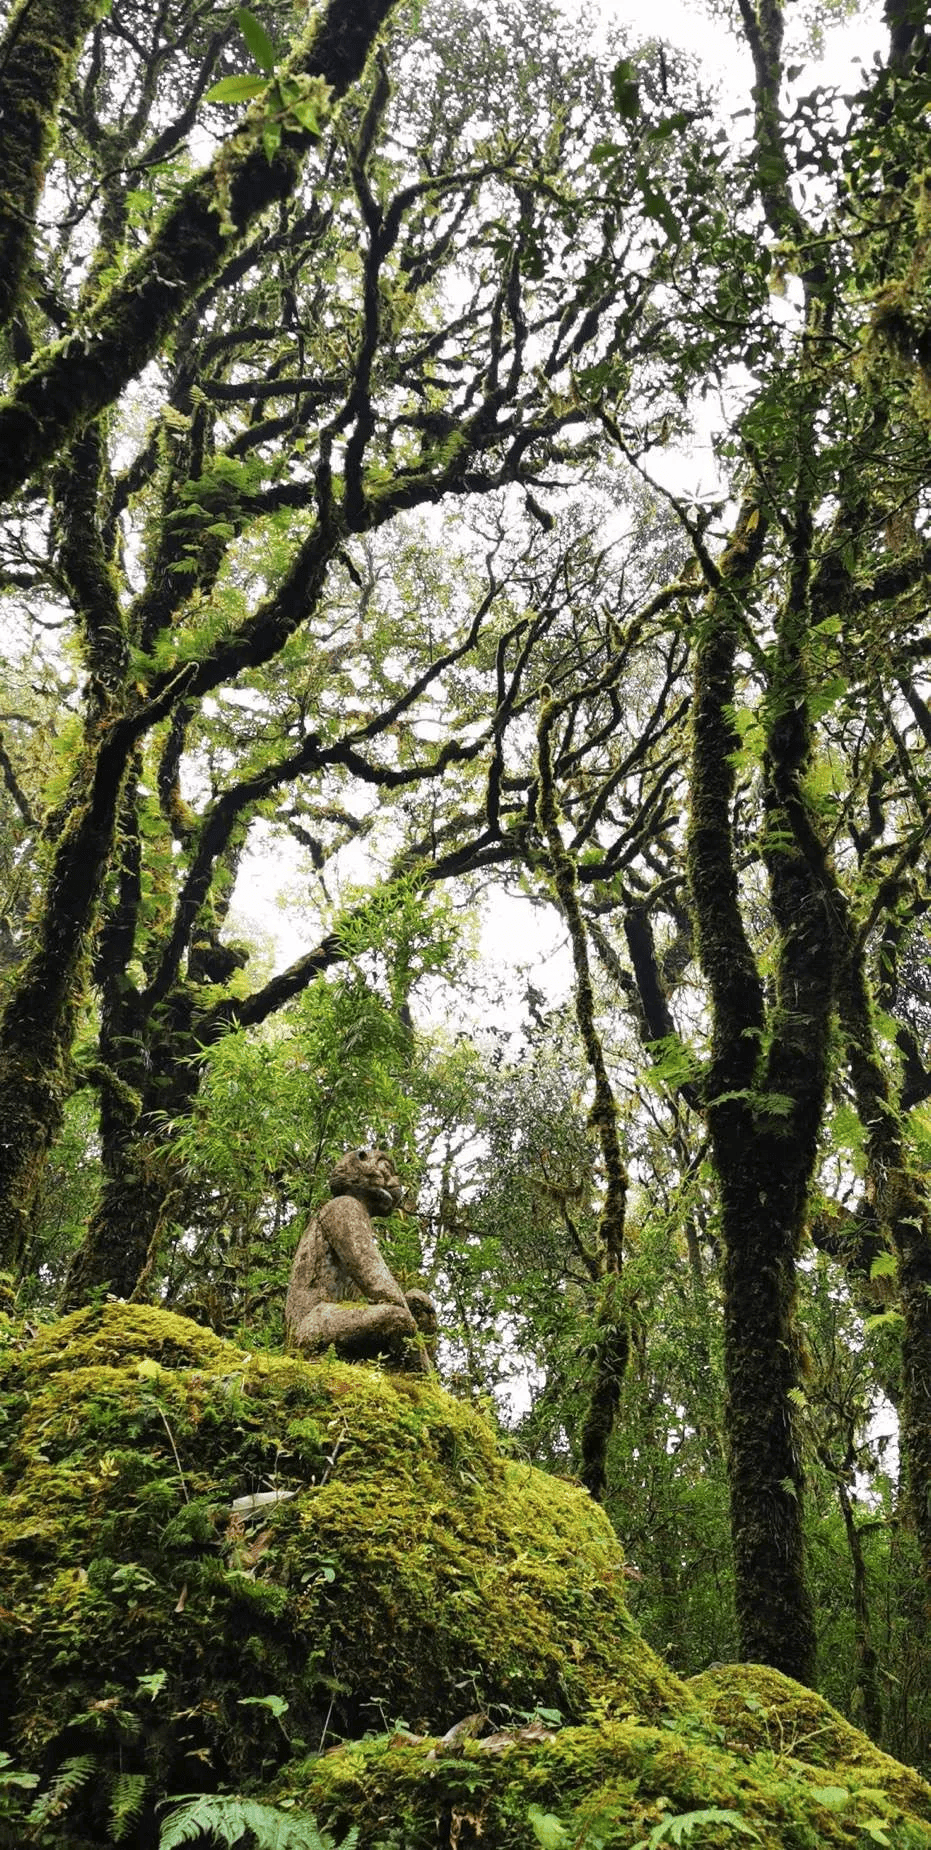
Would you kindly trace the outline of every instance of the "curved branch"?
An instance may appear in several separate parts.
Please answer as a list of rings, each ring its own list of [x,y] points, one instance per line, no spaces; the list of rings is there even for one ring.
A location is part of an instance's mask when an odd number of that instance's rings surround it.
[[[290,126],[273,158],[267,156],[259,132],[260,102],[222,147],[211,164],[189,181],[145,248],[102,299],[86,330],[46,351],[22,373],[17,389],[0,407],[0,498],[9,496],[58,450],[68,436],[106,407],[157,352],[163,340],[261,213],[294,190],[304,154],[317,138],[313,132]],[[330,0],[289,63],[289,74],[321,78],[339,99],[360,76],[375,36],[391,11],[394,0]],[[58,11],[57,0],[47,0],[49,12]]]

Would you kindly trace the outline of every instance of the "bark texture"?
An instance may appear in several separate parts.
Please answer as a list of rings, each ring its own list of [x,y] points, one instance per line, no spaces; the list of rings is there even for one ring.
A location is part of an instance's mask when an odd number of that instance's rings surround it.
[[[799,741],[778,731],[781,702],[775,701],[766,766],[766,857],[780,939],[775,1006],[769,1011],[741,912],[732,819],[739,741],[732,716],[742,591],[751,578],[766,537],[760,510],[747,499],[730,544],[713,574],[696,644],[688,861],[699,955],[712,1001],[712,1051],[705,1100],[719,1195],[723,1244],[726,1422],[737,1613],[742,1655],[811,1683],[815,1654],[813,1614],[805,1577],[802,1516],[803,1472],[793,1426],[792,1390],[799,1384],[799,1362],[794,1320],[795,1262],[825,1090],[831,971],[824,904],[787,829],[786,805],[798,804]],[[783,682],[795,672],[790,601]]]
[[[81,47],[99,12],[99,0],[20,0],[0,44],[0,295],[0,328],[5,327],[23,306],[23,287],[32,256],[35,219],[47,164],[54,145],[59,107]]]

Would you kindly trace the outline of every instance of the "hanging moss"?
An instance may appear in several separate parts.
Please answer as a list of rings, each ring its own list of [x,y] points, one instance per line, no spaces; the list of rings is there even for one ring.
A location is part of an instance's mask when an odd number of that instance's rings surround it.
[[[45,172],[55,141],[57,112],[83,42],[100,11],[98,0],[22,0],[11,16],[0,50],[0,119],[4,125],[0,151],[0,328],[21,308],[22,285],[32,256],[32,229]]]

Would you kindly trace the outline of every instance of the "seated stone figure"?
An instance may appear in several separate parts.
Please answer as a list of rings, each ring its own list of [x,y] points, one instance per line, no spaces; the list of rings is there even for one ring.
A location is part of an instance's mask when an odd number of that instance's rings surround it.
[[[378,1249],[372,1216],[389,1216],[400,1204],[404,1188],[385,1152],[360,1148],[342,1156],[330,1176],[331,1199],[316,1209],[301,1239],[292,1265],[285,1310],[288,1343],[312,1354],[333,1346],[344,1360],[367,1360],[386,1354],[397,1364],[422,1373],[431,1369],[424,1337],[429,1340],[436,1328],[435,1308],[425,1291],[403,1292]]]

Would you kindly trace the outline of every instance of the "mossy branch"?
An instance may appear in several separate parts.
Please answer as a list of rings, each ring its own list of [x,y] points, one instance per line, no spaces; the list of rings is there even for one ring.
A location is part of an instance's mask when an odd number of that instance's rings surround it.
[[[866,962],[866,950],[846,897],[830,868],[824,868],[825,895],[835,935],[837,966],[837,1005],[858,1116],[864,1128],[867,1165],[867,1197],[873,1212],[864,1227],[895,1250],[903,1320],[902,1361],[901,1441],[910,1506],[927,1576],[931,1579],[931,1316],[931,1205],[927,1183],[909,1158],[900,1102],[879,1037]]]
[[[687,834],[687,866],[695,915],[698,955],[710,988],[712,1008],[712,1061],[708,1081],[708,1096],[747,1089],[753,1082],[764,1019],[763,985],[741,916],[732,824],[732,808],[736,784],[735,758],[740,744],[732,716],[735,686],[735,660],[739,634],[739,598],[761,555],[766,526],[753,496],[747,496],[740,510],[732,538],[717,567],[719,586],[710,590],[697,624],[692,717],[691,805]]]
[[[22,306],[23,287],[32,255],[35,218],[48,161],[54,146],[59,107],[83,43],[100,10],[100,0],[22,0],[10,19],[0,46],[0,121],[3,130],[0,151],[0,327],[6,327]]]
[[[16,390],[0,407],[0,498],[7,498],[59,450],[70,435],[116,400],[125,385],[141,371],[257,217],[294,190],[305,152],[317,138],[313,131],[292,123],[271,157],[263,146],[259,115],[249,117],[220,148],[212,163],[189,181],[123,277],[103,295],[84,330],[40,354],[22,373]],[[330,0],[324,11],[316,16],[288,66],[289,75],[320,78],[339,99],[359,77],[376,36],[391,11],[393,0]]]
[[[787,597],[778,618],[774,668],[769,694],[764,779],[764,856],[769,877],[773,914],[778,934],[775,1007],[771,1021],[771,1042],[764,1082],[765,1092],[791,1097],[794,1106],[785,1124],[790,1169],[795,1173],[800,1213],[814,1167],[829,1078],[829,1039],[835,972],[834,941],[826,898],[827,856],[804,795],[803,775],[809,764],[812,743],[806,651],[812,626],[811,588],[814,527],[806,457],[813,444],[811,428],[803,407],[799,433],[799,470],[791,521],[791,571]]]

